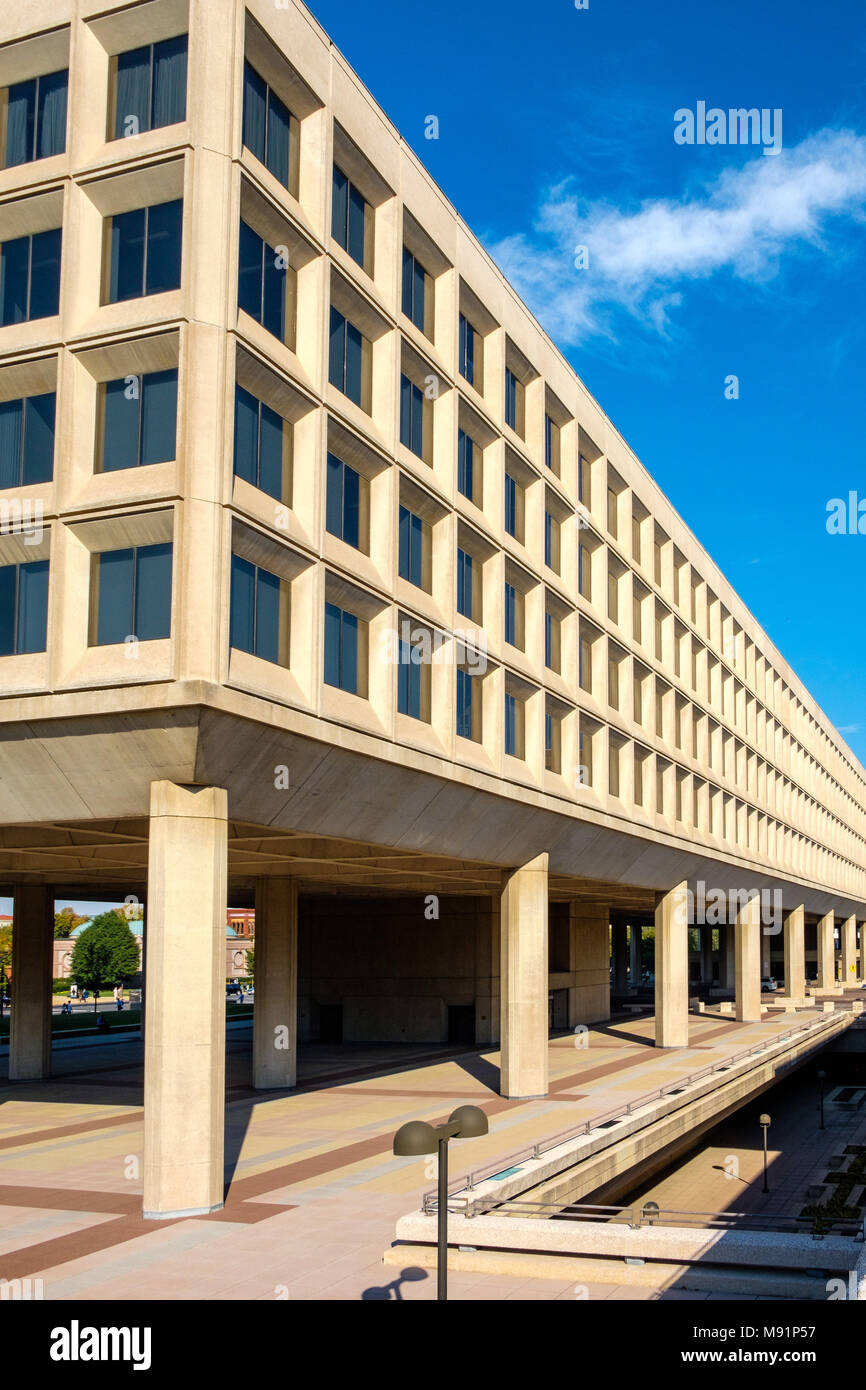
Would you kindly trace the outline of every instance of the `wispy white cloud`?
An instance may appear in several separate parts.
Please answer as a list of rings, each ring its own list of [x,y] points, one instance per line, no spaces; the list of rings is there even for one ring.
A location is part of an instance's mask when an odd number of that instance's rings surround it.
[[[727,170],[695,194],[677,199],[652,199],[627,212],[604,202],[579,201],[572,179],[561,182],[547,190],[531,232],[509,236],[490,246],[491,254],[552,336],[569,345],[597,332],[612,336],[616,311],[624,309],[663,334],[672,313],[681,306],[688,283],[725,273],[746,281],[766,283],[778,275],[783,255],[807,246],[820,251],[834,218],[862,219],[866,200],[866,138],[851,131],[824,130],[769,160],[759,153],[741,167]],[[587,247],[589,265],[579,270],[574,265],[578,246]]]

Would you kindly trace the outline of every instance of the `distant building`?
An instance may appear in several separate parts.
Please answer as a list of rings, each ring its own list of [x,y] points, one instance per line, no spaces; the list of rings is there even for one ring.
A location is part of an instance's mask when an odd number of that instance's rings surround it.
[[[230,979],[247,976],[246,951],[254,946],[254,912],[250,910],[238,910],[228,909],[226,915],[226,976]],[[68,938],[55,938],[53,948],[53,975],[55,979],[67,979],[70,974],[75,938],[91,924],[89,920],[73,930]],[[130,919],[130,904],[117,909],[128,917],[130,929],[138,941],[140,963],[143,957],[143,917]],[[0,926],[12,925],[13,917],[0,915]],[[243,940],[243,946],[239,947],[239,939]]]

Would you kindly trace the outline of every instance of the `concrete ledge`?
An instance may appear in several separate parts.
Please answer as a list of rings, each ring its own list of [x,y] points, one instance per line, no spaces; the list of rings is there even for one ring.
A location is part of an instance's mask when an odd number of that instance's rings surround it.
[[[521,1251],[462,1247],[448,1250],[448,1271],[540,1279],[573,1280],[576,1285],[609,1284],[657,1289],[666,1292],[678,1290],[764,1297],[822,1301],[827,1300],[827,1280],[823,1273],[796,1270],[782,1271],[736,1268],[724,1266],[670,1264],[658,1261],[627,1265],[623,1259],[577,1256]],[[437,1265],[437,1248],[426,1244],[396,1243],[384,1252],[383,1264],[404,1270],[408,1266],[435,1269]]]
[[[820,1269],[848,1271],[856,1266],[862,1246],[849,1237],[826,1236],[819,1240],[807,1235],[767,1232],[646,1226],[636,1229],[621,1223],[550,1220],[492,1215],[469,1217],[450,1213],[448,1224],[448,1245],[498,1250],[655,1261],[679,1265],[709,1264],[796,1270]],[[399,1219],[396,1229],[397,1241],[436,1246],[437,1216],[415,1213]]]

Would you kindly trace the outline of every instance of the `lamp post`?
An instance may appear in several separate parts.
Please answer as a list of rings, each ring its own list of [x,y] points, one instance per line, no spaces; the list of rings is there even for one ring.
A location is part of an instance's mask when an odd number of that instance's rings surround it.
[[[438,1153],[437,1269],[437,1301],[447,1301],[447,1231],[448,1209],[448,1144],[450,1139],[475,1138],[488,1134],[488,1123],[486,1114],[476,1106],[459,1106],[444,1125],[435,1126],[423,1121],[411,1121],[401,1127],[394,1136],[393,1151],[396,1156],[418,1156],[431,1153]]]
[[[826,1079],[826,1072],[820,1069],[817,1074],[819,1085],[820,1113],[820,1130],[825,1130],[824,1109],[824,1083]]]
[[[762,1192],[768,1194],[769,1190],[767,1176],[768,1171],[767,1166],[768,1162],[767,1143],[767,1132],[772,1120],[768,1113],[762,1113],[758,1119],[763,1131],[763,1185]]]

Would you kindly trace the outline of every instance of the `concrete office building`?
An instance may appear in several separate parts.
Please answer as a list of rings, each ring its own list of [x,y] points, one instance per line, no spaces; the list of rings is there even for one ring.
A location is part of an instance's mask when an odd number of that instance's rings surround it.
[[[627,962],[626,926],[655,921],[657,1042],[674,1047],[687,1041],[688,957],[680,910],[688,886],[781,892],[787,992],[803,992],[804,924],[818,921],[825,983],[838,923],[844,979],[857,976],[857,926],[866,916],[866,777],[844,742],[307,10],[293,0],[151,0],[108,7],[103,0],[10,0],[0,36],[0,460],[3,524],[0,540],[0,890],[16,896],[11,1076],[36,1079],[50,1066],[51,899],[73,891],[138,893],[146,905],[145,1213],[156,1216],[217,1208],[222,1196],[225,906],[256,908],[255,1084],[264,1089],[294,1085],[298,1037],[501,1043],[504,1094],[544,1094],[549,1020],[571,1027],[608,1016],[610,923],[617,971]],[[760,1017],[761,929],[748,903],[722,933],[719,964],[743,1019]]]

